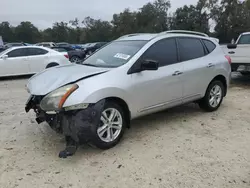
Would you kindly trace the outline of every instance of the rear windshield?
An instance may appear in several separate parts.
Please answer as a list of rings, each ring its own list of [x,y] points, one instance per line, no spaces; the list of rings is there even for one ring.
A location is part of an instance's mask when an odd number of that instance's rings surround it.
[[[91,66],[100,67],[107,67],[111,68],[114,67],[118,67],[124,64],[126,64],[140,49],[149,41],[115,41],[111,43],[102,48],[98,51],[96,52],[84,61],[83,64]]]

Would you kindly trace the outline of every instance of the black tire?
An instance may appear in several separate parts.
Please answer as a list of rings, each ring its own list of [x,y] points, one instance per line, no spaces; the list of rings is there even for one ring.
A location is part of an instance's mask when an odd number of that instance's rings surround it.
[[[60,65],[57,63],[49,63],[46,67],[46,69],[49,68]]]
[[[216,80],[212,82],[211,82],[207,89],[206,93],[203,99],[200,100],[199,103],[200,108],[208,112],[212,112],[217,110],[220,106],[223,100],[225,93],[225,87],[221,81],[217,80]],[[221,99],[219,103],[218,102],[217,106],[212,106],[209,101],[210,99],[210,95],[211,91],[216,85],[220,87],[222,92]]]
[[[98,129],[102,124],[101,119],[100,122],[94,129],[91,129],[95,131],[93,132],[92,133],[92,137],[91,141],[97,148],[105,150],[108,149],[112,148],[117,145],[120,141],[124,133],[126,126],[126,122],[124,113],[122,109],[119,105],[114,102],[109,102],[108,100],[104,106],[104,107],[103,111],[107,110],[105,109],[113,108],[119,111],[121,115],[122,119],[122,125],[120,133],[116,139],[112,141],[108,142],[103,141],[98,135],[97,131]]]
[[[80,57],[76,56],[72,56],[70,59],[70,62],[75,63],[80,61]]]

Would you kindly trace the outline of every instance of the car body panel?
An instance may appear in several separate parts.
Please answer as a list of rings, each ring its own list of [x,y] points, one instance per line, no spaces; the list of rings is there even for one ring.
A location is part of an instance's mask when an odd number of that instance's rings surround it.
[[[96,74],[104,72],[110,70],[108,69],[100,68],[96,68],[80,65],[74,64],[70,64],[68,65],[62,66],[58,66],[47,69],[35,75],[29,79],[28,85],[27,85],[32,95],[45,95],[56,89],[69,83],[74,82],[82,78],[90,76]]]
[[[161,67],[157,70],[145,71],[129,74],[128,71],[136,62],[140,58],[142,54],[156,42],[162,39],[173,37],[192,37],[202,39],[206,39],[215,42],[207,37],[196,36],[188,34],[150,34],[146,35],[128,37],[126,38],[122,37],[117,40],[140,40],[144,39],[148,42],[125,64],[116,68],[103,68],[89,67],[82,65],[56,67],[38,74],[29,80],[28,88],[33,95],[44,95],[62,86],[76,81],[79,87],[68,97],[63,106],[66,107],[83,103],[96,103],[106,98],[114,97],[125,101],[129,108],[131,115],[131,119],[155,112],[187,102],[195,99],[199,99],[203,97],[210,82],[218,75],[223,75],[229,84],[230,76],[230,66],[218,44],[216,44],[216,49],[213,53],[198,59],[178,63]],[[176,77],[175,71],[184,72]],[[212,68],[207,67],[209,63],[213,63]]]

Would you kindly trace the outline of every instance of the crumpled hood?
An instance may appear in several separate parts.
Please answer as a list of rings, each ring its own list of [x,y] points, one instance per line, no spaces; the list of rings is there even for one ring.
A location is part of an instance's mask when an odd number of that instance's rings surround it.
[[[29,91],[32,95],[45,95],[56,89],[69,83],[71,83],[84,78],[87,77],[105,72],[111,69],[107,68],[100,68],[81,65],[75,64],[71,64],[69,65],[59,66],[47,69],[37,74],[30,78],[28,82],[27,87]]]

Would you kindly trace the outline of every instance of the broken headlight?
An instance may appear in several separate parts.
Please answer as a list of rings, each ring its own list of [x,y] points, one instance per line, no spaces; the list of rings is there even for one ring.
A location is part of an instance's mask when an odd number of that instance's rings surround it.
[[[40,104],[41,109],[45,111],[60,111],[58,110],[62,109],[63,105],[67,99],[74,91],[78,89],[79,86],[76,84],[70,84],[72,85],[67,85],[58,89],[55,90],[50,93],[43,98]]]

